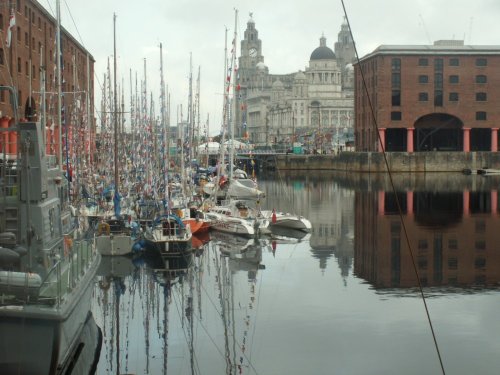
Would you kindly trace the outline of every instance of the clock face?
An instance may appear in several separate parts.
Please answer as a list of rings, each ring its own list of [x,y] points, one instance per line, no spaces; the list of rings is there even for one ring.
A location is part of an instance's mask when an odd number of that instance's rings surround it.
[[[257,55],[257,49],[255,48],[251,48],[249,51],[249,56],[252,57],[256,57]]]

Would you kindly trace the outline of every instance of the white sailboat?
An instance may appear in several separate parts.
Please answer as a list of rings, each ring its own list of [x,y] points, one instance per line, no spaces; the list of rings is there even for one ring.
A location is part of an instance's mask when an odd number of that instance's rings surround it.
[[[121,210],[120,203],[121,197],[119,192],[120,184],[119,174],[118,139],[117,89],[116,80],[116,13],[113,17],[114,33],[114,114],[113,118],[114,128],[114,150],[113,154],[114,158],[114,192],[113,196],[114,210],[114,217],[108,219],[104,218],[98,223],[97,227],[96,244],[99,251],[102,255],[111,256],[120,256],[128,254],[132,252],[132,248],[134,244],[133,233],[130,223],[121,217]]]

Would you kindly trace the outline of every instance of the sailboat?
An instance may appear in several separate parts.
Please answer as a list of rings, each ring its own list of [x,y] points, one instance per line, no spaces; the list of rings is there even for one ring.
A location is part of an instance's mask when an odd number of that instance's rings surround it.
[[[162,209],[159,215],[155,217],[149,225],[147,225],[143,236],[146,248],[159,250],[161,254],[172,255],[182,255],[191,249],[191,240],[192,234],[189,224],[186,225],[179,216],[174,213],[174,209],[178,211],[173,203],[173,197],[171,184],[169,183],[168,172],[169,163],[168,162],[168,141],[165,126],[165,121],[161,121],[164,133],[163,146],[165,152],[163,169],[164,177],[163,186],[164,196],[161,202]],[[163,68],[162,51],[162,46],[160,43],[160,57],[162,96],[162,114],[165,107],[163,102],[164,98]],[[164,113],[161,117],[165,119]]]
[[[120,188],[118,147],[118,126],[117,101],[116,78],[116,13],[113,18],[114,24],[114,117],[113,121],[114,125],[114,147],[113,151],[114,167],[114,192],[113,196],[114,210],[114,217],[110,218],[104,218],[98,223],[97,227],[96,244],[100,253],[107,256],[124,255],[131,253],[135,240],[133,239],[137,234],[138,227],[133,227],[130,221],[126,221],[121,215],[121,210],[120,203],[121,197],[119,192]]]

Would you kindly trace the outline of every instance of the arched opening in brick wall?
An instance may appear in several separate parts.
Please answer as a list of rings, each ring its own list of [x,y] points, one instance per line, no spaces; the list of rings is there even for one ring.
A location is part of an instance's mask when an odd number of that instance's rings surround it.
[[[433,113],[421,117],[415,122],[414,147],[415,151],[463,151],[463,122],[458,118],[449,114],[439,113]]]

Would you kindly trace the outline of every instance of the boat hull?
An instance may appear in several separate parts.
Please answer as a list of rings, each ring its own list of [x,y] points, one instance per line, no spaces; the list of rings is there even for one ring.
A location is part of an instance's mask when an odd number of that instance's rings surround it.
[[[93,286],[92,282],[101,258],[97,255],[95,259],[90,265],[83,279],[77,283],[74,289],[57,308],[57,302],[53,305],[34,304],[3,306],[0,309],[0,373],[5,374],[11,373],[14,368],[16,373],[31,374],[40,374],[57,373],[58,369],[65,368],[77,353],[78,341],[89,315]]]
[[[97,248],[101,255],[106,256],[119,256],[126,255],[131,253],[134,242],[130,236],[131,235],[111,234],[109,235],[101,235],[96,237],[96,244]]]

